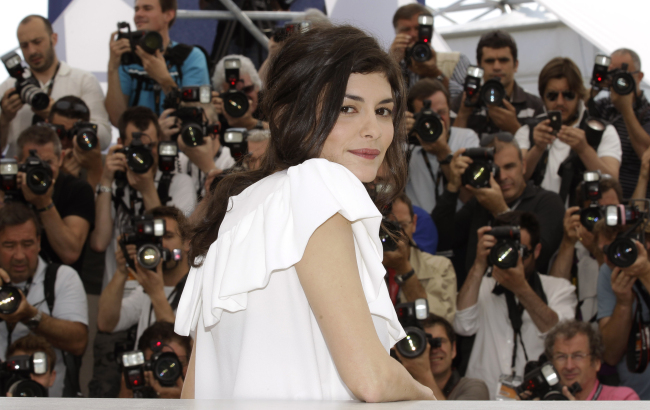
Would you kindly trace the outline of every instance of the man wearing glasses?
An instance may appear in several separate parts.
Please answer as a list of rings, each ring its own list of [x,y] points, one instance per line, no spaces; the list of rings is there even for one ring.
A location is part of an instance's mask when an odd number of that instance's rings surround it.
[[[36,15],[29,15],[20,22],[17,31],[17,36],[21,51],[32,75],[37,81],[42,91],[50,96],[50,105],[42,111],[34,111],[30,105],[23,102],[18,94],[14,93],[16,80],[10,77],[0,85],[1,108],[0,123],[0,149],[9,148],[5,155],[10,158],[18,155],[16,141],[20,133],[31,125],[47,119],[54,102],[61,97],[71,95],[81,98],[92,111],[90,121],[98,125],[98,136],[103,150],[111,143],[111,130],[106,110],[103,103],[104,95],[97,80],[91,73],[72,67],[57,58],[55,49],[58,39],[57,33],[54,33],[50,22],[44,17]]]
[[[597,373],[600,369],[604,350],[604,346],[599,332],[588,323],[572,320],[559,323],[545,338],[545,352],[560,376],[560,381],[563,386],[563,394],[570,400],[639,400],[639,396],[631,388],[622,386],[618,387],[603,385],[598,381]],[[582,390],[572,395],[567,387],[576,382],[580,383]]]
[[[620,95],[610,89],[610,96],[598,100],[593,104],[596,111],[600,117],[610,122],[616,129],[620,138],[622,149],[622,158],[619,174],[619,180],[623,188],[623,196],[627,198],[631,197],[636,185],[641,165],[642,154],[650,148],[650,104],[641,90],[640,84],[645,75],[641,70],[641,61],[637,53],[629,49],[622,48],[612,52],[609,70],[622,68],[623,63],[628,65],[628,70],[634,79],[636,84],[635,92],[625,95]],[[650,189],[646,189],[646,197],[650,199]],[[595,93],[591,93],[591,97],[595,98]]]
[[[562,163],[568,158],[571,153],[575,153],[587,171],[599,170],[604,174],[610,174],[614,179],[618,179],[621,156],[621,144],[615,128],[610,125],[606,126],[599,143],[593,148],[589,143],[582,127],[586,110],[583,102],[586,92],[579,69],[573,61],[567,58],[556,57],[547,63],[540,73],[538,82],[539,92],[543,99],[547,113],[551,111],[560,111],[562,126],[554,131],[550,119],[545,119],[535,126],[531,134],[529,126],[524,124],[515,135],[526,160],[526,179],[532,178],[539,163],[543,164],[539,171],[543,176],[541,187],[547,190],[560,193],[563,179],[558,173]],[[582,175],[576,175],[580,180]]]

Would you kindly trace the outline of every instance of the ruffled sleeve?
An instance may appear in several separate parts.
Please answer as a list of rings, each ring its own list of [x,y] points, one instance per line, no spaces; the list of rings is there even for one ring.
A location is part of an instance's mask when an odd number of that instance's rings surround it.
[[[288,169],[285,175],[260,181],[231,199],[232,205],[220,228],[218,238],[211,246],[201,267],[191,269],[176,313],[176,332],[185,336],[198,325],[198,316],[202,316],[202,326],[208,328],[218,323],[224,310],[234,312],[246,309],[249,292],[266,287],[273,272],[288,269],[300,261],[310,237],[317,228],[335,214],[339,213],[351,222],[355,241],[358,248],[357,259],[361,281],[371,314],[385,319],[391,344],[405,336],[389,297],[384,279],[385,269],[381,263],[383,252],[378,233],[381,221],[381,215],[358,178],[342,165],[323,159],[313,159]]]

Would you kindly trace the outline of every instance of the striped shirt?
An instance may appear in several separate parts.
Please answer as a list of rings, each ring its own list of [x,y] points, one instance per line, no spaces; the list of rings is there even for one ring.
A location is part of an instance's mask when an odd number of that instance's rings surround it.
[[[451,100],[460,95],[463,91],[463,86],[468,67],[471,65],[469,58],[465,55],[461,53],[458,61],[449,79],[449,89]],[[413,72],[407,67],[406,63],[403,59],[400,64],[404,77],[408,81],[407,85],[409,89],[419,81],[421,77]]]

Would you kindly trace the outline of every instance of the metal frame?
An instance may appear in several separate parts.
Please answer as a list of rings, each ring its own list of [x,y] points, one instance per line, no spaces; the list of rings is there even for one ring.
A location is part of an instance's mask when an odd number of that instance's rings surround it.
[[[475,21],[497,9],[501,10],[503,14],[509,13],[520,5],[527,3],[535,3],[535,0],[482,0],[482,1],[469,4],[462,4],[469,0],[457,0],[457,1],[443,8],[434,8],[427,6],[435,18],[437,16],[444,18],[454,24],[460,24],[449,16],[450,13],[472,10],[479,10],[486,9],[485,12],[474,18],[470,21]]]

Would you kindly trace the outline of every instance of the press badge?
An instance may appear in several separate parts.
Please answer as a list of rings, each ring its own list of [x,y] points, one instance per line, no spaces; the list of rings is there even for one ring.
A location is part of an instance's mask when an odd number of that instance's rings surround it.
[[[517,376],[510,374],[502,374],[499,378],[499,382],[497,385],[496,396],[496,400],[501,401],[511,401],[517,399],[517,394],[515,388],[521,384],[523,380],[521,376]]]

